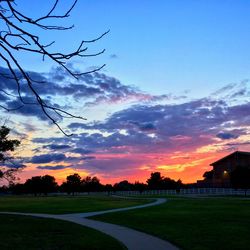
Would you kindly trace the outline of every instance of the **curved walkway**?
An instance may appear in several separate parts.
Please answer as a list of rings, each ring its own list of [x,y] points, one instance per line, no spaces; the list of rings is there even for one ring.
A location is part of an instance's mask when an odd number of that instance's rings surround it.
[[[59,215],[45,214],[29,213],[7,212],[0,212],[0,214],[5,214],[22,215],[38,217],[45,218],[50,218],[68,221],[75,223],[95,229],[104,233],[111,236],[121,242],[130,250],[177,250],[178,248],[168,242],[148,234],[131,229],[126,227],[108,223],[87,219],[86,217],[104,214],[107,213],[118,212],[158,205],[167,201],[163,198],[158,198],[156,201],[142,205],[135,206],[131,207],[114,209],[95,212],[81,213],[69,214]]]
[[[113,209],[100,211],[94,212],[80,213],[68,214],[66,215],[71,215],[75,216],[84,217],[84,218],[92,216],[100,215],[108,213],[118,212],[131,210],[136,209],[144,208],[147,207],[154,206],[162,204],[166,202],[166,199],[164,198],[158,198],[153,202],[148,203],[141,205],[140,205],[129,207]],[[122,198],[119,196],[115,196],[120,198]],[[130,200],[130,197],[129,198]]]

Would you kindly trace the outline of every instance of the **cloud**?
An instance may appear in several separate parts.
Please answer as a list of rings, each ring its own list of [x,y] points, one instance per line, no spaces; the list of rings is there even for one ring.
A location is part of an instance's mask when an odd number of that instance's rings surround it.
[[[213,96],[215,98],[223,100],[230,100],[231,103],[234,102],[238,103],[239,101],[244,102],[244,101],[248,102],[249,101],[250,89],[250,81],[247,79],[237,83],[231,83],[218,90],[210,95]]]
[[[71,167],[69,166],[59,165],[51,166],[47,166],[49,165],[45,166],[37,166],[37,169],[44,170],[60,170],[65,169]]]
[[[111,54],[109,57],[112,59],[117,59],[119,57],[115,54]]]
[[[80,158],[83,160],[87,160],[85,161],[96,159],[96,157],[94,156],[88,156]]]
[[[28,72],[29,76],[34,80],[33,87],[41,96],[71,96],[75,99],[84,98],[92,98],[92,102],[96,104],[103,101],[114,102],[120,101],[126,98],[147,98],[151,96],[144,94],[136,88],[132,86],[127,85],[123,85],[119,80],[113,77],[108,76],[103,73],[97,72],[90,74],[81,76],[78,81],[73,78],[70,78],[67,73],[59,68],[55,68],[50,71],[52,72],[46,73]],[[1,75],[0,78],[0,89],[9,91],[17,96],[17,85],[15,81],[11,78],[7,78]],[[21,94],[25,97],[30,97],[34,95],[27,84],[23,83],[21,86]],[[7,75],[11,76],[9,72],[6,68],[0,67],[0,71]]]
[[[97,158],[95,157],[97,156],[82,156],[78,157],[72,156],[66,156],[65,154],[61,153],[53,153],[53,152],[46,154],[36,155],[26,160],[28,163],[37,164],[57,163],[62,163],[60,162],[76,164],[80,163],[84,161],[89,161]]]
[[[89,154],[94,152],[95,151],[85,149],[83,148],[73,148],[75,149],[71,150],[72,153],[83,154]]]
[[[240,136],[229,133],[219,132],[221,133],[219,133],[215,136],[223,140],[235,139],[239,137]]]
[[[23,105],[21,101],[18,99],[14,99],[16,100],[13,100],[6,102],[6,106],[10,109],[17,109],[13,111],[10,111],[15,114],[18,114],[24,116],[33,116],[38,118],[41,120],[47,120],[46,116],[45,115],[42,111],[41,107],[37,105]],[[26,100],[29,98],[25,98]],[[34,102],[34,100],[31,101]],[[19,107],[21,108],[18,108]]]
[[[34,84],[48,102],[58,98],[66,103],[70,100],[81,105],[81,107],[94,105],[124,102],[130,100],[135,101],[120,110],[111,114],[104,120],[86,123],[72,122],[67,127],[78,132],[70,138],[57,136],[45,138],[33,138],[32,142],[38,145],[41,155],[36,155],[29,159],[31,163],[39,165],[37,169],[63,169],[67,165],[98,173],[119,175],[123,172],[131,173],[140,169],[146,169],[148,165],[153,171],[158,166],[170,167],[168,166],[179,166],[178,162],[171,163],[173,155],[189,155],[194,152],[224,151],[236,145],[241,147],[248,146],[250,142],[246,138],[250,130],[250,121],[249,82],[245,81],[238,84],[229,84],[206,98],[191,100],[184,96],[180,97],[170,94],[155,96],[144,93],[131,85],[123,85],[118,79],[99,72],[83,76],[77,81],[70,78],[60,70],[55,69],[47,74],[34,73],[33,78],[46,80],[45,85]],[[32,106],[18,110],[17,114],[28,116],[37,116],[41,121],[45,119],[38,107]],[[1,86],[5,86],[11,93],[16,87],[10,79],[10,84],[0,82]],[[6,100],[13,107],[19,104],[15,98]],[[27,90],[25,100],[33,100]],[[44,155],[43,148],[49,153]],[[184,160],[190,161],[190,156]],[[49,166],[44,166],[40,164],[49,164]],[[189,166],[188,162],[185,166]]]
[[[68,76],[68,74],[59,68],[54,68],[48,73],[28,72],[30,78],[34,80],[32,87],[37,91],[47,105],[56,107],[57,108],[68,109],[69,105],[65,106],[59,105],[62,99],[69,98],[67,102],[72,104],[81,103],[81,106],[91,106],[106,103],[106,104],[133,101],[145,101],[154,100],[155,96],[144,93],[131,85],[123,85],[118,79],[109,76],[103,73],[97,72],[87,75],[83,75],[77,80]],[[4,74],[0,76],[0,88],[2,91],[0,94],[0,104],[12,109],[19,108],[12,112],[24,116],[34,116],[41,120],[47,120],[41,108],[37,103],[36,97],[24,80],[20,87],[20,92],[25,103],[36,103],[34,104],[24,104],[19,98],[17,89],[18,89],[17,83],[12,78],[8,69],[0,67],[1,74]],[[61,118],[48,109],[47,112],[57,120]],[[15,74],[20,75],[17,70]],[[5,93],[9,93],[11,95],[6,95]],[[9,76],[5,78],[3,75]]]
[[[69,98],[67,103],[81,103],[81,106],[90,107],[95,105],[106,104],[126,103],[133,102],[157,102],[165,100],[177,100],[186,96],[175,96],[171,94],[165,95],[160,95],[156,96],[145,93],[132,85],[124,85],[117,79],[100,72],[96,72],[91,74],[83,75],[77,80],[68,76],[68,73],[59,68],[53,68],[50,72],[46,73],[28,72],[30,78],[34,80],[32,87],[39,93],[42,98],[48,105],[63,109],[67,109],[71,108],[69,105],[65,106],[59,105],[62,101],[62,99]],[[9,92],[15,96],[10,96],[6,95],[2,92],[0,96],[0,103],[5,101],[8,108],[16,108],[22,105],[23,107],[15,111],[15,114],[26,116],[34,116],[41,120],[47,120],[39,105],[23,104],[18,97],[17,86],[16,82],[13,79],[4,77],[1,74],[0,79],[0,89]],[[25,82],[22,82],[20,90],[21,95],[26,103],[37,103],[36,97],[29,87]],[[57,120],[61,118],[47,109],[47,112]],[[10,73],[6,68],[0,67],[0,71],[7,75]],[[17,71],[16,74],[20,75]]]
[[[179,168],[175,171],[183,171],[190,166],[192,166],[193,154],[203,155],[207,156],[208,152],[224,152],[229,150],[236,144],[242,147],[247,147],[250,141],[246,139],[250,131],[250,103],[241,100],[237,103],[231,102],[233,94],[231,92],[230,96],[221,100],[216,97],[211,96],[195,100],[186,100],[180,103],[163,104],[147,103],[142,103],[125,108],[112,114],[104,120],[91,122],[83,124],[76,122],[69,124],[69,128],[74,130],[81,129],[81,131],[70,138],[60,137],[53,137],[45,139],[41,138],[36,138],[32,141],[42,144],[49,150],[54,151],[53,147],[45,145],[70,145],[71,149],[66,149],[70,153],[76,153],[81,156],[64,156],[62,162],[70,164],[79,169],[83,169],[94,174],[111,175],[118,176],[124,173],[131,174],[142,170],[153,171],[157,169],[157,166],[164,166],[164,171],[174,171],[173,168]],[[185,169],[181,168],[179,164],[185,164]],[[186,155],[181,159],[179,155]],[[90,77],[87,81],[93,81]],[[197,160],[200,158],[195,155]],[[224,90],[228,91],[229,87]]]
[[[27,167],[26,166],[25,164],[24,164],[22,159],[16,160],[18,159],[14,159],[14,160],[10,162],[11,161],[7,161],[3,163],[0,163],[0,167],[3,167],[15,169],[22,168],[22,169]]]
[[[77,136],[76,147],[79,147],[84,144],[88,149],[95,149],[96,152],[116,153],[127,152],[153,152],[151,153],[179,150],[195,150],[200,147],[207,144],[216,143],[216,138],[225,139],[236,139],[247,133],[244,129],[235,130],[235,126],[250,124],[250,103],[229,106],[226,101],[216,100],[208,98],[201,99],[173,105],[136,105],[113,114],[104,121],[94,122],[87,124],[72,123],[69,128],[81,128],[100,131],[100,133],[82,133]],[[220,132],[226,128],[227,132]],[[104,131],[109,135],[103,135]]]
[[[243,141],[245,142],[241,142],[229,143],[225,144],[228,146],[239,146],[246,145],[250,145],[250,141]]]
[[[29,162],[35,164],[41,164],[55,162],[60,162],[65,160],[66,158],[67,157],[63,154],[55,154],[51,153],[53,154],[46,154],[35,156],[32,157]]]
[[[71,129],[88,129],[89,127],[89,126],[83,123],[74,122],[70,124],[69,124],[68,128]]]
[[[71,146],[67,145],[49,144],[51,145],[47,145],[43,146],[43,148],[48,149],[55,151],[69,149],[71,149]]]
[[[57,144],[68,144],[69,142],[69,138],[64,136],[65,137],[46,137],[48,138],[41,137],[37,137],[32,139],[32,142],[38,144],[44,144],[48,145],[52,143]]]

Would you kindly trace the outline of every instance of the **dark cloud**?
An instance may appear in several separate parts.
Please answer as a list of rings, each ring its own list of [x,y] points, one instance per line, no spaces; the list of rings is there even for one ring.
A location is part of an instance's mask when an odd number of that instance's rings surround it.
[[[234,139],[238,138],[240,136],[229,133],[219,132],[221,133],[219,133],[215,136],[223,140]]]
[[[115,54],[111,54],[110,57],[112,59],[117,59],[119,57]]]
[[[212,96],[222,99],[230,99],[237,102],[239,99],[246,98],[248,100],[250,93],[249,87],[250,83],[250,81],[247,79],[237,83],[232,83],[225,86],[212,94]]]
[[[10,93],[11,94],[13,94],[12,91],[16,92],[17,88],[17,87],[16,83],[14,79],[10,78],[10,74],[9,70],[5,68],[0,66],[0,89],[3,90],[4,90]]]
[[[238,147],[244,145],[250,145],[250,141],[244,141],[246,142],[241,142],[231,143],[227,143],[226,146],[237,146]]]
[[[111,77],[99,72],[81,76],[79,80],[77,81],[72,78],[66,77],[69,75],[59,68],[54,68],[51,72],[47,73],[28,72],[29,76],[37,82],[33,82],[33,88],[39,93],[43,96],[72,96],[77,99],[82,98],[93,98],[93,102],[100,101],[107,101],[114,102],[125,98],[129,98],[140,97],[140,98],[149,97],[149,95],[142,94],[139,90],[134,87],[130,86],[123,85],[120,81],[113,77]],[[11,91],[17,95],[17,87],[16,83],[13,79],[7,78],[0,76],[0,89],[7,90]],[[32,93],[27,84],[23,83],[21,87],[21,93],[25,96],[33,96]],[[0,67],[1,72],[6,72],[4,73],[9,74],[7,69]]]
[[[95,151],[85,149],[83,148],[76,148],[70,151],[73,153],[82,154],[89,154],[94,152]]]
[[[96,157],[94,156],[85,156],[87,157],[82,157],[81,159],[86,161],[96,159]]]
[[[82,128],[91,130],[100,130],[100,133],[95,133],[91,134],[85,133],[79,134],[75,142],[77,148],[83,145],[89,149],[94,150],[98,153],[114,153],[163,152],[177,150],[194,150],[202,146],[209,144],[214,143],[216,138],[227,139],[234,139],[238,138],[242,135],[246,134],[246,130],[235,130],[234,127],[241,124],[250,125],[250,103],[229,106],[225,100],[215,100],[211,98],[202,99],[174,105],[136,105],[112,114],[109,118],[102,122],[95,122],[87,124],[73,123],[69,126],[72,128]],[[104,136],[101,132],[106,132],[110,134]],[[220,132],[226,128],[228,132]]]
[[[154,130],[158,133],[163,133],[169,136],[182,135],[188,134],[190,128],[199,132],[205,128],[207,129],[210,125],[217,123],[218,124],[226,119],[224,111],[226,104],[221,101],[217,101],[202,99],[201,100],[188,102],[188,103],[172,105],[139,105],[117,112],[112,115],[104,122],[96,122],[88,124],[85,124],[81,127],[87,129],[97,129],[110,132],[115,132],[122,129],[127,130],[129,134],[139,130]],[[70,127],[80,127],[81,124],[71,124]]]
[[[236,125],[242,126],[244,125],[249,126],[250,122],[250,111],[249,113],[250,107],[250,102],[242,104],[238,105],[236,105],[232,106],[227,109],[228,113],[227,111],[228,120],[230,121],[230,120],[234,121]]]
[[[33,125],[33,124],[25,122],[23,122],[21,123],[24,128],[26,131],[27,132],[33,132],[38,130],[38,128]]]
[[[37,169],[46,170],[60,170],[65,169],[71,167],[69,166],[60,165],[56,165],[54,166],[38,166]]]
[[[114,155],[122,155],[160,153],[164,154],[176,151],[194,151],[203,146],[216,143],[216,137],[223,140],[230,139],[237,139],[248,132],[244,129],[235,129],[235,127],[243,125],[249,126],[250,122],[250,103],[242,103],[230,105],[227,99],[221,100],[210,98],[205,98],[197,100],[189,101],[184,103],[167,105],[159,105],[147,104],[135,105],[128,108],[112,114],[106,120],[84,124],[80,123],[73,123],[68,126],[72,129],[82,129],[100,131],[96,133],[80,133],[72,137],[70,143],[72,148],[71,152],[83,155],[93,153],[97,158],[83,164],[82,167],[96,167],[104,165],[103,158],[98,156],[107,154]],[[45,139],[37,138],[32,141],[40,143],[69,144],[68,138],[54,138]],[[82,157],[67,157],[63,161],[71,163],[87,160],[87,158]]]
[[[41,137],[33,138],[32,141],[34,143],[41,144],[45,144],[47,145],[52,143],[55,144],[68,144],[69,142],[74,140],[74,139],[73,135],[70,139],[67,137],[53,137],[45,138]]]
[[[68,127],[70,129],[88,129],[89,127],[89,126],[83,123],[73,122],[75,123],[71,123]]]
[[[144,131],[148,131],[152,132],[152,131],[156,130],[156,125],[155,127],[154,123],[144,122],[145,123],[140,123],[132,121],[131,120],[131,124],[132,124],[138,127],[138,129]]]
[[[63,162],[65,163],[78,164],[79,162],[92,160],[97,158],[94,156],[82,156],[78,157],[70,156],[66,156],[65,154],[61,153],[47,153],[49,154],[45,154],[34,156],[31,158],[30,159],[26,159],[28,163],[38,164],[57,163]]]
[[[53,151],[62,150],[69,149],[72,147],[68,145],[53,144],[49,144],[51,145],[46,145],[42,147],[48,149],[49,149]]]
[[[24,116],[33,116],[38,118],[41,120],[47,120],[46,116],[45,115],[42,111],[41,107],[37,105],[23,105],[21,101],[19,99],[15,99],[7,102],[6,105],[9,109],[17,109],[11,112],[17,114]],[[26,100],[29,98],[25,98]],[[34,100],[31,101],[34,102]],[[18,108],[19,107],[21,108]]]
[[[164,100],[175,100],[179,98],[172,95],[153,96],[142,92],[132,86],[125,86],[117,79],[98,72],[80,77],[79,81],[75,81],[67,76],[64,72],[59,69],[55,69],[48,74],[29,74],[36,79],[47,80],[44,85],[34,84],[35,88],[49,101],[55,96],[64,97],[72,96],[75,101],[85,100],[79,103],[90,105],[104,103],[113,103],[121,101],[136,100],[138,104],[111,114],[107,119],[84,124],[76,122],[70,124],[67,128],[75,130],[79,129],[86,130],[69,138],[62,137],[40,138],[34,138],[32,141],[42,147],[48,149],[50,153],[32,157],[30,162],[37,164],[65,162],[72,165],[84,168],[105,169],[109,171],[125,167],[134,168],[146,160],[140,159],[133,160],[130,156],[134,154],[144,154],[157,153],[166,154],[177,151],[194,151],[205,145],[217,143],[219,138],[223,140],[235,140],[248,133],[243,129],[234,129],[244,126],[250,127],[250,104],[249,100],[242,101],[241,98],[249,97],[249,90],[246,82],[238,84],[231,84],[218,91],[209,97],[195,100],[188,100],[166,104],[166,102],[156,102]],[[38,107],[32,107],[21,109],[17,113],[27,116],[36,116],[40,119],[44,119]],[[9,84],[0,81],[0,87],[4,86],[10,91],[14,91],[16,87],[11,80]],[[58,150],[67,150],[68,152],[80,154],[79,157],[53,153]],[[14,108],[18,104],[15,99],[6,101]],[[26,98],[32,100],[27,89]],[[104,158],[105,154],[113,157]],[[119,155],[115,159],[114,154]],[[44,168],[48,166],[38,166]]]
[[[11,113],[21,115],[25,117],[30,116],[36,117],[41,120],[48,120],[47,116],[46,116],[42,110],[41,106],[37,104],[36,99],[34,96],[29,95],[25,96],[22,97],[23,102],[17,97],[12,97],[6,100],[2,100],[0,98],[0,103],[1,105],[1,101],[4,101],[3,106],[9,108],[7,109],[12,109]],[[61,117],[51,110],[47,108],[45,108],[46,112],[57,121],[61,120]],[[60,108],[64,108],[50,101],[48,98],[44,97],[43,100],[46,104],[46,105],[51,106],[56,108]]]
[[[34,80],[33,87],[41,96],[48,105],[57,107],[58,108],[62,108],[58,104],[51,102],[57,97],[67,97],[72,98],[76,101],[81,101],[82,105],[89,106],[105,103],[114,103],[134,100],[155,101],[155,99],[166,98],[166,96],[151,96],[150,94],[146,94],[132,86],[122,84],[118,79],[99,72],[81,76],[78,81],[68,75],[68,74],[61,69],[55,67],[51,72],[47,73],[28,72],[30,78]],[[27,116],[35,116],[42,120],[47,119],[38,105],[24,105],[23,107],[15,111],[16,114]],[[4,77],[1,74],[0,78],[0,89],[9,92],[13,95],[18,96],[17,85],[13,79]],[[24,104],[17,97],[5,95],[2,91],[0,94],[0,102],[8,100],[5,104],[10,108],[16,108]],[[22,82],[20,92],[26,103],[36,103],[36,99],[33,93],[25,82]],[[9,71],[5,68],[0,67],[1,73],[9,75]]]
[[[60,162],[65,160],[66,158],[67,157],[63,154],[57,154],[53,153],[55,154],[46,154],[35,156],[32,157],[29,162],[35,164],[41,164],[55,162]]]
[[[24,164],[22,159],[16,160],[18,159],[14,159],[14,160],[10,162],[11,161],[7,161],[3,163],[0,163],[0,167],[4,167],[14,169],[26,168],[26,165]]]
[[[8,95],[7,95],[2,92],[0,92],[0,102],[5,102],[9,100],[10,99]],[[1,91],[1,90],[0,89],[0,91]]]

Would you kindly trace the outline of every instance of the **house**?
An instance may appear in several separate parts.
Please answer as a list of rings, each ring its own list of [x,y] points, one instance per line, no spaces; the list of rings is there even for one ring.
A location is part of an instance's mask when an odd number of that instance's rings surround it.
[[[236,151],[232,153],[210,164],[213,168],[212,186],[217,187],[229,187],[231,186],[230,177],[230,173],[238,167],[245,167],[250,168],[250,152]]]

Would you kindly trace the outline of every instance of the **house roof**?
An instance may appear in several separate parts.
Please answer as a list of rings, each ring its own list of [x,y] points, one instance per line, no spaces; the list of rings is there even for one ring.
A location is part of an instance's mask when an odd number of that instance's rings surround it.
[[[243,155],[248,155],[250,158],[250,152],[240,151],[236,151],[232,153],[214,162],[209,165],[212,166],[222,161],[235,155],[235,156],[238,155],[236,156]]]

